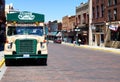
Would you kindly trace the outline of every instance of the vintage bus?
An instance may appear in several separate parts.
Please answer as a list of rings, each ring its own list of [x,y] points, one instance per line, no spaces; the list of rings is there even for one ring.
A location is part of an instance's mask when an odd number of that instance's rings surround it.
[[[13,63],[17,61],[23,60],[25,61],[32,60],[30,59],[36,60],[35,62],[39,64],[42,64],[47,65],[47,60],[48,54],[47,43],[45,31],[44,22],[44,14],[32,13],[27,11],[23,11],[21,12],[11,13],[7,14],[7,18],[6,35],[6,41],[4,51],[5,56],[4,54],[5,62],[6,66],[10,65],[13,61]]]

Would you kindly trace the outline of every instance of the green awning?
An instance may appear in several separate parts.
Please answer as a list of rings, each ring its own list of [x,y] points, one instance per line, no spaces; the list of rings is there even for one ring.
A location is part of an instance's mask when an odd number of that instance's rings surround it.
[[[7,14],[7,22],[15,22],[13,21],[20,23],[29,23],[40,22],[44,22],[44,14],[33,13],[26,11],[22,11],[24,12],[11,13]]]

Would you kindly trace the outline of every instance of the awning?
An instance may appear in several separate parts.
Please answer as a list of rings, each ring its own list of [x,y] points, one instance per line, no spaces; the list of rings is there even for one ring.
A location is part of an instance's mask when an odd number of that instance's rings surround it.
[[[59,32],[55,35],[58,36],[62,36],[62,34],[63,33]]]
[[[49,31],[48,36],[56,36],[57,32],[50,32]]]

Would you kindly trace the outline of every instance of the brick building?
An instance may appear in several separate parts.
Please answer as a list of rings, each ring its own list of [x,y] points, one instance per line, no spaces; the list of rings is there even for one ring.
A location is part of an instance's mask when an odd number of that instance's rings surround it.
[[[120,0],[106,0],[108,1],[105,0],[105,12],[106,26],[106,31],[107,29],[106,33],[105,42],[105,46],[109,47],[120,48]]]
[[[89,37],[88,33],[89,35],[88,31],[89,17],[89,13],[88,8],[89,10],[89,4],[87,3],[81,3],[80,6],[76,7],[76,25],[75,23],[76,27],[75,30],[77,31],[78,28],[79,30],[79,32],[77,32],[77,39],[81,39],[81,43],[84,44],[88,44],[88,35]]]
[[[93,0],[92,3],[92,16],[93,16],[92,20],[92,24],[93,28],[92,27],[93,41],[93,45],[98,46],[104,46],[104,41],[106,29],[106,25],[105,12],[105,1],[107,0]]]
[[[92,27],[93,41],[93,45],[100,46],[114,47],[116,48],[120,47],[120,42],[119,44],[120,38],[119,39],[120,35],[119,29],[120,23],[120,14],[119,16],[120,10],[120,0],[93,0],[92,3],[92,17],[93,15],[92,22]],[[116,27],[117,29],[117,30],[115,29]]]
[[[75,16],[74,15],[72,16],[64,16],[62,19],[62,30],[63,36],[63,40],[71,43],[72,42],[73,42],[75,35],[74,37],[75,33],[74,31],[75,25]]]
[[[69,16],[64,16],[62,19],[62,30],[67,31],[69,28]]]

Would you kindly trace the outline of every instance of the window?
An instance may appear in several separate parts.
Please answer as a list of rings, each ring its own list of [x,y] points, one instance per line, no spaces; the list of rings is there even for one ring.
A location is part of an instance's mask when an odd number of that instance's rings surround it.
[[[112,19],[112,15],[111,10],[108,10],[108,21],[111,21]]]
[[[114,20],[117,20],[117,8],[115,8],[114,11]]]
[[[81,24],[81,15],[78,15],[78,24]]]
[[[37,35],[42,36],[43,34],[43,27],[38,26],[38,27],[31,26],[27,27],[23,27],[17,26],[18,27],[12,26],[14,27],[10,26],[8,28],[7,34],[8,36],[17,35],[29,35],[27,34],[32,35]]]
[[[104,34],[101,34],[101,42],[104,43]]]
[[[96,18],[99,18],[99,6],[95,7],[97,8],[96,13],[97,11]]]
[[[92,11],[93,15],[93,18],[95,18],[95,8],[93,6],[93,13]]]
[[[105,16],[104,15],[104,6],[105,5],[101,4],[101,17]]]
[[[116,5],[117,5],[117,0],[113,0],[113,4]]]
[[[96,0],[96,3],[99,3],[99,0]]]
[[[112,0],[108,0],[108,6],[111,6],[112,4]]]

